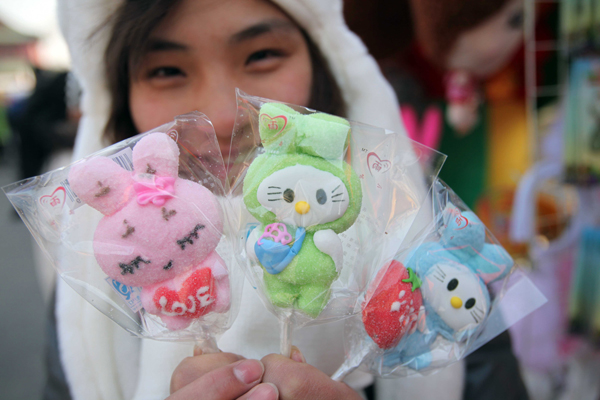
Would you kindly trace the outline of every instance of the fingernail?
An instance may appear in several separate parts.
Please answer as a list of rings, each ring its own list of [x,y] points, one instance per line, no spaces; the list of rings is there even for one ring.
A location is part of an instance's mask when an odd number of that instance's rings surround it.
[[[279,397],[279,393],[277,388],[274,384],[268,383],[264,383],[259,385],[249,392],[247,400],[277,400]]]
[[[203,351],[200,346],[194,346],[193,355],[195,356],[199,356],[203,354]]]
[[[264,372],[264,365],[260,361],[256,360],[244,360],[237,363],[237,364],[233,369],[234,374],[238,380],[245,384],[250,384],[260,380]]]
[[[299,349],[295,346],[292,346],[291,359],[297,362],[304,363],[306,363],[306,361],[303,355]]]

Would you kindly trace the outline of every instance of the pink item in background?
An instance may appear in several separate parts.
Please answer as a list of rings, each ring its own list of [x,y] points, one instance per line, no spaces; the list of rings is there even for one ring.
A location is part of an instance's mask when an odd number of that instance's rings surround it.
[[[127,172],[108,157],[96,157],[73,166],[69,174],[70,187],[85,203],[105,214],[95,230],[93,247],[97,262],[108,276],[126,285],[142,287],[142,304],[147,312],[158,315],[170,330],[184,329],[195,319],[211,311],[222,312],[229,308],[229,282],[225,264],[215,251],[222,235],[223,225],[221,209],[216,198],[209,190],[197,183],[178,178],[179,150],[176,143],[164,133],[153,133],[141,139],[133,149],[134,172]]]
[[[430,107],[424,112],[421,125],[416,112],[413,107],[406,105],[402,105],[401,110],[401,115],[408,134],[409,138],[433,149],[437,149],[440,143],[442,131],[442,113],[437,107],[433,106]]]

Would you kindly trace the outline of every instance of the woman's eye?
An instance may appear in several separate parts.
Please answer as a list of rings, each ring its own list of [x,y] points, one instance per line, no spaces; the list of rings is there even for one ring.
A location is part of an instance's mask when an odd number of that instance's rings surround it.
[[[319,189],[318,191],[317,189],[316,196],[317,202],[322,205],[326,203],[327,201],[327,196],[324,190],[323,189]]]
[[[512,29],[521,29],[523,25],[524,15],[524,14],[523,10],[519,10],[514,13],[509,17],[508,22],[508,26]]]
[[[180,69],[176,67],[160,67],[154,69],[150,71],[149,76],[151,78],[167,78],[181,76],[185,76],[184,72]]]
[[[273,58],[282,57],[283,53],[279,51],[270,49],[266,49],[264,50],[256,51],[249,56],[244,64],[247,66],[252,63],[267,60]]]
[[[283,194],[283,198],[286,202],[290,203],[294,201],[295,195],[294,191],[290,189],[286,189]]]
[[[455,278],[454,278],[448,283],[447,287],[448,291],[452,291],[455,290],[458,285],[459,281]]]

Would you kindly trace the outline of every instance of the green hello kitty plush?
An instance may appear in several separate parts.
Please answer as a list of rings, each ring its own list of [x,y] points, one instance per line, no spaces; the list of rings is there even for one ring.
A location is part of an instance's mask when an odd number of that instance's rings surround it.
[[[261,224],[249,234],[246,246],[248,256],[262,266],[266,292],[275,307],[299,309],[314,319],[319,315],[329,300],[331,284],[338,276],[343,264],[343,253],[342,244],[338,234],[348,229],[356,220],[361,209],[362,195],[361,184],[355,172],[343,159],[350,130],[349,122],[341,118],[321,113],[302,115],[284,104],[266,103],[261,107],[259,117],[259,133],[265,152],[256,158],[249,167],[244,181],[243,192],[244,203],[249,211]]]

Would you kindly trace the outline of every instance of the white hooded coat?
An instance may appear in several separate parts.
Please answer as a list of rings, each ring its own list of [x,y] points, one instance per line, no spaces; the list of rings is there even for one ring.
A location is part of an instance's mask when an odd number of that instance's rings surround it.
[[[168,396],[171,373],[182,359],[192,354],[192,343],[167,343],[135,338],[90,305],[60,279],[57,289],[56,317],[61,359],[72,395],[75,400],[163,399]],[[395,95],[360,39],[348,30],[343,19],[342,0],[272,0],[306,30],[325,57],[342,93],[348,112],[348,118],[392,130],[405,137]],[[74,152],[74,161],[105,147],[100,139],[108,117],[110,102],[102,57],[110,34],[110,25],[91,35],[118,7],[122,0],[59,0],[59,21],[71,52],[73,71],[82,85],[81,119]],[[267,311],[252,288],[245,286],[239,315],[232,327],[217,343],[222,350],[241,354],[248,358],[259,358],[278,351],[279,329],[277,319]],[[378,384],[378,399],[461,399],[463,376],[462,364],[457,365],[430,377],[398,380],[387,380]],[[306,328],[296,335],[295,342],[309,362],[328,374],[332,374],[344,359],[343,322]],[[357,390],[372,383],[371,375],[355,371],[345,381]]]

